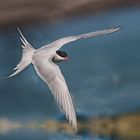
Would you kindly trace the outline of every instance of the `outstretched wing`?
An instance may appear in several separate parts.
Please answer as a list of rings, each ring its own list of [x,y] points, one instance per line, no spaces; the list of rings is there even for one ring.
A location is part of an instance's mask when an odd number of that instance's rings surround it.
[[[66,117],[69,121],[73,128],[77,129],[77,122],[76,115],[73,103],[67,87],[67,85],[63,76],[58,66],[52,62],[46,61],[48,60],[41,60],[37,59],[35,60],[34,61],[34,66],[38,75],[39,75],[41,79],[47,83],[58,104],[62,111],[65,113]]]
[[[79,39],[83,39],[97,36],[102,35],[104,35],[119,31],[120,29],[120,27],[115,27],[117,28],[113,28],[101,30],[88,33],[74,36],[70,36],[59,39],[55,41],[50,44],[48,45],[50,46],[44,46],[43,49],[54,48],[56,50],[60,49],[62,46],[70,42],[75,41]]]

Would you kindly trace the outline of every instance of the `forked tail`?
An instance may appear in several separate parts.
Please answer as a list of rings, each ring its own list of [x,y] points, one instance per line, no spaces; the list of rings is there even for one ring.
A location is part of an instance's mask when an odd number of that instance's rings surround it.
[[[19,28],[17,28],[20,34],[20,40],[22,41],[23,45],[21,47],[23,48],[22,53],[22,57],[20,61],[17,65],[13,70],[16,70],[14,73],[7,77],[11,77],[14,76],[19,73],[23,70],[29,65],[32,63],[32,57],[35,51],[35,50],[29,43],[25,38]]]

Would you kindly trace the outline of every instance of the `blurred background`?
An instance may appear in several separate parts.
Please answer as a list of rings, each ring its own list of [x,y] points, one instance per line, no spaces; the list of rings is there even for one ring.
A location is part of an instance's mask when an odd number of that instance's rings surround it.
[[[6,76],[11,74],[13,69],[19,61],[21,57],[21,43],[17,29],[19,27],[27,39],[32,45],[36,49],[53,41],[64,36],[75,35],[117,26],[122,26],[121,31],[109,35],[77,41],[67,44],[61,49],[68,53],[70,57],[70,62],[65,62],[60,64],[61,70],[65,77],[75,104],[78,117],[78,123],[79,129],[77,132],[72,129],[68,122],[60,111],[50,91],[43,81],[36,74],[33,66],[30,66],[18,75],[9,79],[0,79],[0,140],[23,140],[27,139],[40,140],[72,140],[70,139],[79,140],[140,140],[140,38],[140,0],[53,0],[14,0],[6,1],[0,0],[0,77]]]

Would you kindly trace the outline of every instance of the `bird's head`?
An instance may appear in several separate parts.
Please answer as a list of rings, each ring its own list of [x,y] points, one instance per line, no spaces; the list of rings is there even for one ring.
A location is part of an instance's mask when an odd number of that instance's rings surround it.
[[[67,53],[63,51],[57,50],[56,53],[53,58],[52,61],[56,63],[59,62],[65,61],[68,60],[68,54]]]

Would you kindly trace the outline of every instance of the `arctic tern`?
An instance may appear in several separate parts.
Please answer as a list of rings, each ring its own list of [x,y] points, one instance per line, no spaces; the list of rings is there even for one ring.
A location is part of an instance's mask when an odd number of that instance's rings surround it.
[[[116,28],[111,28],[97,31],[79,35],[73,36],[64,37],[57,40],[49,44],[38,49],[34,49],[30,43],[26,40],[19,28],[18,29],[18,30],[20,34],[20,40],[22,41],[23,45],[21,46],[23,50],[22,51],[22,56],[21,60],[14,69],[16,71],[8,77],[10,77],[14,76],[19,73],[27,67],[28,65],[33,64],[34,67],[39,77],[47,84],[56,100],[56,101],[60,108],[65,114],[70,123],[74,129],[77,129],[77,121],[76,114],[72,99],[69,92],[66,82],[57,64],[59,62],[60,62],[64,61],[68,59],[68,55],[66,52],[59,50],[62,46],[70,42],[75,41],[79,39],[83,39],[112,33],[120,30],[120,27],[114,27]]]

